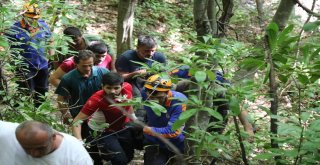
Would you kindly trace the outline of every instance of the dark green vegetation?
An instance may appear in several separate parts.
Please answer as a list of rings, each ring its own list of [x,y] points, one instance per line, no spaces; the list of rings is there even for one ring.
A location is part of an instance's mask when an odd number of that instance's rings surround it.
[[[254,4],[246,4],[234,1],[233,15],[227,27],[223,38],[216,38],[211,35],[203,36],[203,42],[198,42],[193,20],[193,5],[191,1],[182,0],[169,3],[164,1],[149,0],[136,5],[134,23],[134,36],[141,34],[152,34],[158,38],[160,45],[159,50],[165,53],[170,60],[167,68],[174,68],[178,65],[190,65],[192,74],[196,76],[194,86],[190,92],[188,104],[189,109],[181,116],[181,121],[175,124],[179,125],[194,119],[187,133],[189,140],[193,141],[195,148],[193,155],[186,155],[187,161],[205,164],[215,157],[224,164],[235,164],[244,163],[244,156],[250,164],[319,164],[320,133],[319,120],[320,104],[318,99],[320,59],[319,55],[320,49],[318,28],[320,24],[318,21],[310,23],[293,14],[288,25],[283,29],[278,27],[277,23],[271,23],[273,14],[279,3],[271,4],[266,3],[263,9],[265,14],[263,22],[259,26],[258,15]],[[55,107],[55,96],[49,94],[46,102],[36,109],[32,106],[30,98],[20,94],[14,83],[15,79],[11,74],[20,59],[13,58],[8,43],[4,37],[0,35],[0,44],[2,48],[0,52],[1,61],[0,65],[3,70],[5,79],[2,80],[0,119],[11,121],[22,121],[30,118],[47,122],[60,130],[66,130],[61,124],[58,113]],[[238,116],[242,110],[247,109],[252,116],[252,120],[260,129],[255,135],[254,142],[250,142],[250,137],[240,128],[240,133],[245,150],[240,149],[237,131],[234,122],[230,122],[223,134],[208,133],[206,128],[216,123],[208,123],[204,115],[222,118],[211,104],[216,93],[225,91],[230,105],[229,120]],[[96,16],[93,10],[88,10],[90,4],[99,2],[84,2],[78,5],[65,4],[56,0],[49,0],[38,3],[47,10],[43,10],[44,19],[51,23],[51,28],[57,30],[66,25],[73,25],[84,28],[91,24],[96,24],[95,19],[90,18]],[[17,18],[19,11],[18,5],[7,2],[0,7],[0,34],[4,33]],[[232,86],[227,88],[214,86],[215,75],[214,70],[223,70],[226,78],[232,81]],[[270,109],[270,102],[275,101],[274,95],[270,95],[271,87],[270,88],[270,73],[275,80],[278,112],[274,113]],[[65,48],[65,38],[61,37],[60,33],[55,33],[54,38],[56,44],[51,47],[57,50],[60,47]],[[115,29],[111,28],[111,30],[102,34],[107,41],[115,47]],[[107,5],[110,12],[116,11],[117,1],[109,1]],[[270,131],[270,118],[277,122],[276,135]],[[152,72],[157,72],[163,68],[157,64],[154,68],[148,68]],[[116,20],[109,20],[110,27],[115,27]],[[279,147],[272,146],[270,140],[276,143]],[[106,20],[114,17],[106,15]],[[139,101],[133,101],[133,104],[139,104]],[[239,155],[245,151],[245,155]]]

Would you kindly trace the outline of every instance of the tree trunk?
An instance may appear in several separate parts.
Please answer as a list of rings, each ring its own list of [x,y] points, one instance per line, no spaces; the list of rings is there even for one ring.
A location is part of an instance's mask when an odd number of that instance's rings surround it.
[[[256,2],[256,6],[258,14],[259,25],[261,29],[262,28],[264,27],[264,18],[265,20],[264,16],[263,5],[263,0],[255,0]]]
[[[196,28],[197,36],[198,40],[203,41],[202,37],[206,35],[211,34],[212,31],[210,23],[208,18],[207,11],[207,0],[194,0],[194,9],[193,7],[194,20]]]
[[[117,56],[121,55],[123,52],[129,49],[131,49],[132,43],[133,22],[134,18],[134,11],[137,1],[138,0],[120,0],[118,5],[117,34]]]
[[[218,21],[217,14],[218,13],[217,8],[217,4],[216,0],[194,0],[194,5],[193,10],[195,26],[197,35],[197,39],[201,42],[204,42],[203,37],[209,35],[215,37],[219,37]],[[195,130],[190,129],[190,126],[194,126],[198,127],[203,130],[205,130],[208,128],[208,124],[210,119],[210,115],[205,111],[199,111],[187,121],[186,126],[186,131],[191,133]],[[201,87],[198,86],[192,83],[189,89],[197,89],[198,92],[190,93],[192,95],[196,95],[200,99],[205,100],[205,107],[213,107],[213,96],[207,96],[205,91],[201,91]],[[224,9],[229,10],[223,12],[221,19],[224,23],[228,23],[231,16],[232,10],[233,5],[232,0],[225,0],[230,3],[225,3]],[[185,152],[194,163],[194,157],[195,145],[193,141],[186,140],[186,147]],[[195,55],[202,56],[198,51]]]
[[[287,23],[295,5],[296,4],[294,0],[281,0],[280,4],[273,18],[273,21],[278,25],[280,30],[284,29],[287,24]]]
[[[215,0],[208,0],[208,6],[207,11],[208,9],[207,13],[209,21],[211,28],[211,33],[213,37],[218,37],[218,31],[219,33],[218,29],[217,16],[217,12],[218,12],[216,8],[217,5]]]
[[[278,111],[278,85],[276,81],[277,77],[276,78],[277,74],[273,63],[273,57],[269,47],[266,47],[267,57],[267,62],[268,62],[270,66],[269,77],[269,85],[270,91],[271,105],[270,110],[272,114],[272,115],[276,116]],[[295,3],[291,0],[281,0],[280,4],[273,18],[273,21],[278,25],[280,30],[284,29],[287,24],[288,20],[295,5]],[[278,122],[276,118],[272,117],[270,122],[270,130],[272,134],[275,139],[277,136],[278,129],[277,122]],[[273,148],[277,148],[279,147],[277,141],[273,138],[271,138],[271,147]],[[279,156],[275,156],[275,160],[279,159]],[[268,42],[266,37],[266,43]]]
[[[226,35],[225,30],[226,32],[226,30],[225,26],[229,23],[230,19],[233,15],[233,9],[234,3],[233,5],[233,0],[224,0],[222,1],[223,7],[223,12],[220,18],[219,19],[219,23],[218,21],[219,27],[219,31],[220,31],[222,35],[221,37]]]

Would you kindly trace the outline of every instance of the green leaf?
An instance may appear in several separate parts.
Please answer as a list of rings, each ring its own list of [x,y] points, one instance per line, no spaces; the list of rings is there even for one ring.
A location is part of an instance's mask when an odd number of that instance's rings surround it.
[[[301,115],[301,120],[305,122],[309,119],[311,114],[308,112],[302,112]]]
[[[272,50],[276,47],[277,43],[277,37],[279,30],[278,26],[275,22],[271,22],[268,26],[266,30],[267,31],[268,39],[271,50]]]
[[[21,114],[24,118],[26,120],[33,120],[32,117],[31,117],[27,114],[23,112],[21,112]]]
[[[183,125],[184,125],[187,120],[181,120],[179,119],[175,121],[172,126],[172,130],[177,130],[178,129]]]
[[[300,74],[298,74],[298,80],[303,84],[307,84],[309,81],[308,77],[304,75]]]
[[[190,118],[192,116],[197,112],[198,112],[198,109],[187,109],[187,110],[181,113],[179,117],[179,120],[186,120]]]
[[[258,109],[259,108],[264,111],[268,114],[270,114],[270,108],[264,106],[258,105]]]
[[[196,113],[198,112],[198,109],[187,109],[187,110],[181,113],[178,120],[175,121],[172,126],[172,130],[176,130],[180,128],[181,126],[185,124],[188,119]]]
[[[320,75],[318,74],[312,74],[310,78],[310,82],[313,83],[317,81],[320,77]]]
[[[248,70],[250,70],[254,68],[260,67],[260,66],[265,64],[265,61],[257,59],[251,58],[247,58],[245,59],[239,64],[241,68]]]
[[[195,74],[195,78],[197,81],[198,82],[204,82],[206,79],[206,75],[207,75],[205,71],[197,71]]]
[[[284,83],[286,83],[288,80],[288,76],[281,74],[279,75],[278,76],[279,80]]]
[[[306,24],[303,26],[303,30],[308,31],[314,30],[315,29],[320,25],[320,21],[316,21],[314,22],[310,22]]]
[[[298,154],[298,150],[297,149],[293,149],[291,150],[287,150],[284,152],[282,153],[286,156],[291,157],[296,157]]]
[[[279,34],[278,39],[278,43],[277,41],[278,44],[284,46],[282,44],[287,38],[288,40],[288,34],[293,30],[294,26],[292,25],[290,25],[287,27]]]
[[[210,115],[214,117],[220,121],[224,120],[223,119],[222,115],[220,113],[213,109],[210,109],[206,110]]]
[[[147,101],[145,104],[147,105],[145,106],[149,106],[157,116],[161,116],[161,113],[165,113],[167,112],[166,108],[165,108],[162,106],[156,103],[151,101]]]
[[[204,43],[207,43],[209,39],[213,38],[209,35],[205,36],[203,36]]]
[[[231,96],[230,101],[230,108],[235,115],[239,115],[240,113],[240,103],[238,99],[234,96]]]
[[[208,77],[211,81],[215,81],[216,79],[216,74],[213,72],[209,70],[207,70],[206,73],[208,76]]]
[[[0,47],[4,47],[5,48],[9,47],[9,44],[6,39],[2,36],[0,36]]]
[[[263,82],[265,84],[269,79],[270,69],[270,65],[268,62],[265,75]]]

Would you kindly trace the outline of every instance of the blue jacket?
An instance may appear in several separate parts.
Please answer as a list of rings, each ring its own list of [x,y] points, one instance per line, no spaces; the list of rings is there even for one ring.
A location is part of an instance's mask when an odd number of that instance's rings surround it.
[[[166,138],[171,142],[178,148],[179,148],[182,153],[184,149],[184,141],[185,137],[183,133],[184,127],[182,127],[177,130],[172,130],[172,125],[179,117],[182,112],[186,110],[186,104],[183,104],[183,101],[187,100],[187,97],[181,93],[174,91],[169,91],[167,97],[168,98],[166,102],[164,107],[167,109],[167,113],[161,113],[161,116],[157,116],[150,107],[146,106],[144,106],[145,111],[146,109],[147,117],[147,125],[155,132],[161,135]],[[154,144],[159,144],[161,148],[162,146],[164,149],[165,145],[157,137],[153,136],[151,132],[145,132],[144,135],[147,141],[148,141]],[[143,100],[146,100],[147,96],[145,92],[143,90],[142,94]]]
[[[48,25],[41,19],[38,20],[39,29],[34,35],[32,38],[31,35],[23,21],[18,21],[11,27],[10,31],[6,34],[8,37],[8,39],[12,41],[12,45],[11,48],[18,48],[15,50],[19,50],[19,54],[22,56],[25,63],[28,64],[29,68],[40,69],[44,69],[48,68],[48,61],[46,57],[45,48],[47,46],[47,42],[51,36],[50,27],[49,29]]]

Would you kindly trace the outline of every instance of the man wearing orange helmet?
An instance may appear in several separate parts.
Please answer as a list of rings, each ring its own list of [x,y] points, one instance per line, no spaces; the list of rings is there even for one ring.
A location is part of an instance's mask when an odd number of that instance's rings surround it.
[[[151,101],[151,105],[156,103],[166,108],[166,112],[162,111],[157,113],[155,108],[151,106],[144,106],[147,116],[147,125],[143,129],[145,139],[144,141],[145,147],[144,164],[151,164],[155,165],[160,164],[166,164],[168,160],[173,160],[174,154],[160,139],[155,136],[155,133],[167,139],[179,149],[182,154],[184,150],[184,141],[185,137],[182,132],[183,132],[184,126],[176,130],[172,130],[172,126],[174,122],[178,119],[181,113],[186,110],[186,104],[183,103],[187,100],[185,95],[181,93],[174,91],[170,90],[172,86],[172,81],[168,78],[162,77],[157,74],[148,78],[144,86],[144,89],[142,93],[143,100]]]
[[[46,52],[45,48],[47,43],[51,37],[50,29],[46,23],[40,18],[40,10],[37,4],[26,3],[23,7],[22,19],[14,24],[11,28],[7,33],[8,38],[11,42],[11,49],[14,50],[14,59],[21,59],[22,61],[17,68],[15,73],[18,78],[17,82],[20,87],[28,89],[27,93],[34,93],[35,104],[36,106],[40,105],[42,101],[40,96],[45,94],[48,90],[48,61],[46,56]]]

